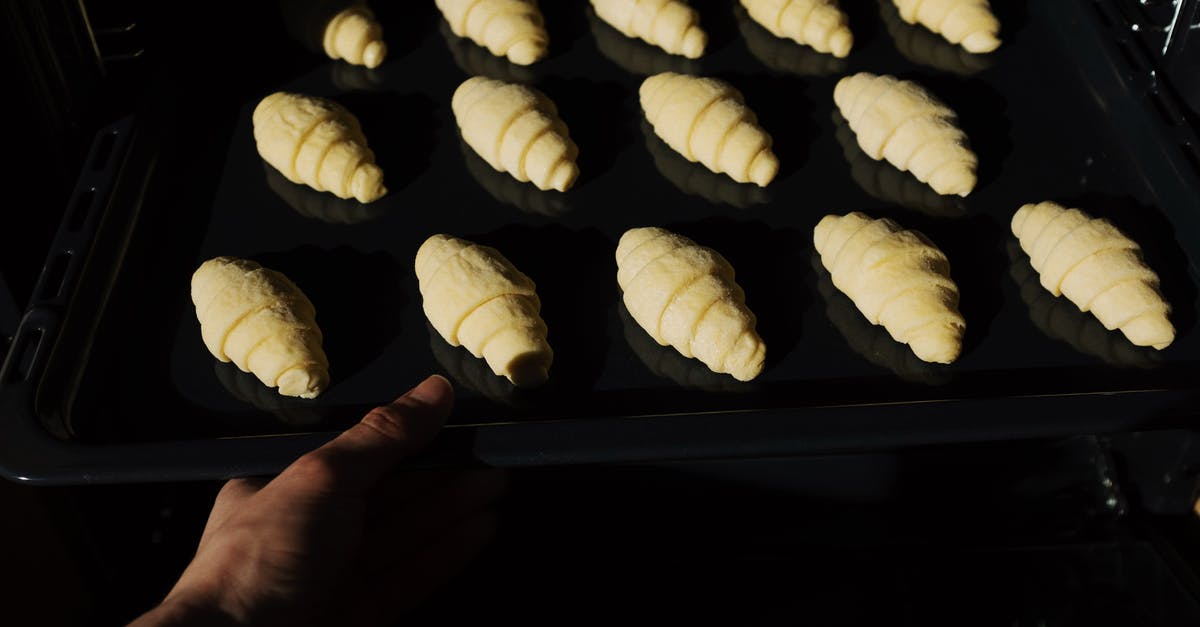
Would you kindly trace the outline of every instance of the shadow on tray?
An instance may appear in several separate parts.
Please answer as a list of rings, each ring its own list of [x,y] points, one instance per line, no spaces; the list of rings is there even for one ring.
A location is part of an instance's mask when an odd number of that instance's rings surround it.
[[[403,309],[405,302],[400,286],[404,276],[395,259],[384,252],[364,253],[345,246],[324,250],[308,244],[285,252],[259,255],[254,258],[265,266],[281,272],[293,280],[317,307],[317,322],[325,337],[324,348],[330,361],[331,387],[361,371],[381,355],[399,334],[400,317],[395,314]]]
[[[924,362],[917,357],[908,345],[894,340],[884,327],[872,324],[866,319],[851,299],[834,286],[829,272],[824,268],[819,255],[813,252],[811,264],[817,277],[817,288],[826,304],[825,310],[828,318],[852,350],[872,363],[890,370],[903,380],[931,385],[940,385],[949,381],[952,376],[945,366]]]
[[[698,75],[704,73],[698,60],[689,59],[681,55],[674,55],[638,39],[627,37],[597,16],[592,8],[588,7],[586,11],[589,26],[600,54],[630,74],[645,76],[668,72]]]
[[[430,156],[435,148],[437,134],[436,105],[429,97],[420,94],[374,93],[359,93],[342,94],[336,99],[360,119],[370,147],[375,154],[377,163],[384,173],[384,182],[389,191],[389,196],[405,188],[430,166]],[[387,202],[387,196],[379,202]]]
[[[1132,345],[1120,331],[1109,331],[1090,313],[1083,312],[1073,303],[1065,297],[1056,297],[1042,286],[1038,274],[1030,264],[1029,259],[1016,240],[1011,239],[1007,244],[1007,251],[1011,260],[1010,275],[1019,287],[1021,299],[1027,305],[1031,320],[1047,337],[1065,342],[1080,353],[1097,357],[1111,365],[1122,367],[1149,368],[1161,363],[1161,357],[1156,350]]]
[[[879,15],[899,53],[907,59],[915,64],[962,76],[969,76],[988,69],[996,63],[995,55],[975,54],[966,51],[962,46],[951,43],[941,36],[919,25],[910,25],[902,20],[898,10],[891,0],[879,0]]]
[[[734,12],[741,35],[750,54],[772,71],[806,77],[818,77],[844,74],[847,66],[845,59],[840,59],[830,54],[825,54],[791,40],[776,37],[752,19],[740,3],[734,3]]]
[[[501,203],[513,206],[526,213],[535,214],[553,218],[569,212],[571,208],[567,194],[555,191],[541,191],[533,183],[518,181],[509,173],[496,171],[468,145],[459,138],[459,144],[467,171],[476,182],[496,200]]]
[[[853,180],[870,196],[887,203],[897,205],[921,212],[931,217],[958,217],[967,213],[961,197],[940,195],[926,184],[921,182],[908,172],[901,171],[885,160],[874,160],[859,147],[855,134],[841,114],[835,109],[832,114],[836,139],[841,146],[846,159],[849,164]]]
[[[737,283],[745,290],[747,307],[756,315],[758,332],[767,346],[766,369],[780,362],[796,345],[803,332],[799,323],[812,295],[802,285],[802,273],[808,265],[806,256],[811,249],[811,234],[793,229],[773,229],[758,221],[737,221],[727,218],[710,218],[701,221],[666,226],[670,230],[693,239],[697,243],[715,250],[728,260],[735,270]]]
[[[711,203],[728,205],[740,209],[745,209],[769,202],[771,198],[767,190],[752,183],[738,183],[724,174],[714,173],[701,164],[690,162],[663,142],[655,133],[650,124],[643,119],[641,123],[641,130],[645,138],[645,144],[659,173],[681,191],[687,194],[701,197]]]

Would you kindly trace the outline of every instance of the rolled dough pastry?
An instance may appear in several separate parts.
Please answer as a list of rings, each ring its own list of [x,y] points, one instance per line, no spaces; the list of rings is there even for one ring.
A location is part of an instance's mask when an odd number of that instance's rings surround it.
[[[756,318],[745,305],[744,293],[734,280],[734,269],[720,254],[711,249],[697,245],[689,239],[660,228],[647,227],[631,229],[622,236],[617,248],[618,282],[623,291],[623,300],[631,316],[660,345],[673,347],[686,357],[695,357],[715,372],[726,373],[741,381],[749,381],[762,372],[765,358],[765,345],[755,330]]]
[[[714,172],[727,174],[737,182],[752,182],[765,187],[777,174],[779,167],[778,159],[771,150],[772,138],[758,125],[756,116],[744,103],[741,93],[727,83],[713,78],[701,78],[667,72],[646,78],[639,91],[641,105],[649,122],[659,136],[673,149],[692,162],[698,161]]]
[[[943,253],[919,232],[904,229],[889,219],[872,219],[858,211],[843,216],[826,215],[814,229],[814,244],[824,266],[830,272],[834,286],[847,295],[871,324],[882,325],[896,341],[908,344],[919,358],[928,362],[951,363],[960,355],[965,322],[958,310],[959,292],[949,273],[949,262]]]
[[[1143,261],[1139,246],[1106,220],[1092,218],[1078,209],[1068,209],[1052,202],[1023,205],[1013,216],[1011,227],[1022,248],[1030,257],[1031,265],[1040,275],[1041,285],[1055,296],[1064,295],[1084,312],[1091,311],[1108,330],[1120,329],[1133,344],[1163,349],[1174,341],[1175,330],[1168,318],[1170,307],[1159,291],[1159,278]]]
[[[259,154],[290,181],[307,185],[318,191],[328,191],[341,198],[354,198],[363,203],[370,203],[386,194],[382,170],[374,163],[374,153],[369,149],[358,120],[348,111],[337,103],[325,99],[277,91],[263,99],[253,113],[254,136]]]
[[[417,251],[415,269],[427,319],[443,338],[453,346],[463,345],[475,356],[484,358],[495,374],[506,377],[516,386],[535,386],[547,381],[553,353],[547,342],[547,328],[540,315],[540,302],[533,282],[493,248],[475,244],[466,240],[440,234],[429,237]]]
[[[191,277],[191,294],[205,345],[216,358],[224,362],[232,361],[241,371],[253,373],[267,387],[277,387],[281,395],[314,398],[324,390],[329,381],[329,364],[321,346],[322,334],[315,320],[315,308],[300,289],[285,276],[249,260],[217,256],[203,263]]]

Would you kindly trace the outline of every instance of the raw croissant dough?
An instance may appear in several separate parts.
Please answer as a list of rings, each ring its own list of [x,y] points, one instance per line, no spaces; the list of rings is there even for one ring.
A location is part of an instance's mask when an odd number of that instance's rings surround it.
[[[847,56],[853,44],[853,36],[848,27],[848,19],[840,9],[836,0],[740,0],[751,18],[777,37],[791,39],[801,44],[805,44],[822,53],[830,53],[839,58]]]
[[[707,35],[699,25],[699,14],[685,2],[678,0],[590,0],[597,16],[628,37],[639,38],[668,52],[694,59],[702,55],[707,43]]]
[[[254,373],[265,386],[278,387],[281,395],[314,398],[322,392],[329,381],[328,362],[321,345],[322,335],[315,321],[315,308],[296,285],[280,273],[267,269],[252,261],[227,257],[217,257],[204,262],[191,277],[191,292],[205,345],[215,357],[224,362],[232,361],[242,371]]]
[[[955,113],[917,84],[885,75],[879,76],[864,72],[840,79],[835,88],[834,101],[856,135],[859,145],[867,155],[876,160],[884,158],[901,170],[910,171],[919,180],[928,184],[940,194],[966,196],[975,187],[977,158],[966,145],[966,136],[957,126]]]
[[[494,55],[508,58],[511,62],[521,65],[530,65],[546,56],[548,47],[548,37],[544,24],[544,19],[535,0],[436,0],[436,4],[456,36],[469,38],[490,51]]]
[[[830,272],[834,285],[849,297],[872,324],[882,325],[896,341],[908,344],[919,358],[927,362],[952,363],[960,354],[965,322],[958,310],[959,290],[949,275],[949,263],[944,254],[921,234],[901,227],[889,219],[874,220],[858,211],[842,216],[826,215],[814,230],[814,244],[823,264]]]
[[[1091,311],[1108,330],[1120,329],[1133,344],[1162,350],[1174,340],[1175,329],[1167,318],[1170,308],[1158,290],[1159,278],[1143,261],[1139,246],[1106,220],[1095,219],[1076,209],[1067,209],[1052,202],[1023,205],[1012,218],[1012,230],[1040,276],[1041,284],[1055,296],[1064,295],[1084,312]]]
[[[740,92],[725,82],[710,78],[700,78],[668,72],[649,77],[643,81],[639,91],[641,105],[648,120],[658,135],[673,149],[692,162],[698,161],[714,172],[727,174],[738,182],[752,182],[765,187],[778,173],[779,163],[771,149],[772,139],[757,123],[757,117],[744,103]]]
[[[910,24],[919,23],[932,31],[940,34],[952,43],[960,44],[971,53],[986,53],[997,49],[1001,43],[998,37],[999,22],[991,11],[988,0],[893,0],[899,11],[901,18]]]
[[[471,77],[458,87],[452,98],[452,107],[464,141],[497,171],[508,172],[521,181],[532,181],[539,189],[565,191],[574,183],[579,173],[575,160],[579,150],[569,137],[567,126],[558,118],[556,106],[542,93],[532,88],[481,77]]]
[[[297,94],[277,92],[263,99],[252,114],[254,134],[259,154],[290,181],[307,185],[319,191],[328,191],[341,198],[354,198],[363,203],[373,202],[385,194],[382,171],[374,162],[374,153],[368,148],[358,120],[344,108],[329,100]]]
[[[387,51],[386,43],[382,39],[382,28],[376,20],[372,11],[364,5],[353,5],[336,14],[326,26],[322,39],[323,49],[331,59],[343,59],[350,63],[376,69],[383,61]]]
[[[755,330],[756,318],[744,304],[744,291],[734,282],[734,270],[721,255],[686,238],[660,228],[632,228],[621,237],[616,253],[619,283],[627,310],[643,329],[659,344],[672,346],[686,357],[695,357],[716,372],[727,373],[742,381],[749,381],[762,372],[765,356],[765,345]]]
[[[443,338],[453,346],[463,345],[475,356],[484,358],[495,374],[506,377],[516,386],[534,386],[546,381],[553,354],[546,340],[547,328],[540,316],[540,302],[533,282],[516,268],[495,249],[446,235],[433,235],[423,243],[416,255],[415,269],[427,319]]]

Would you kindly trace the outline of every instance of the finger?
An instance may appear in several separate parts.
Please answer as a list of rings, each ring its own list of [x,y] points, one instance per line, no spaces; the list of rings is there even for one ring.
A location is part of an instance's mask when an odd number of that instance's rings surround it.
[[[450,383],[444,377],[433,375],[391,403],[373,409],[359,422],[325,445],[297,460],[277,478],[276,483],[302,485],[305,489],[320,492],[336,492],[342,496],[365,496],[383,475],[402,459],[413,454],[432,440],[450,413],[453,403],[453,391]]]
[[[364,544],[375,548],[366,556],[365,568],[368,573],[375,572],[416,551],[443,532],[468,517],[494,505],[506,492],[508,484],[508,473],[498,469],[476,469],[464,471],[435,490],[423,493],[408,502],[380,510],[371,522]]]
[[[356,610],[352,624],[372,625],[391,624],[398,620],[402,614],[416,607],[453,578],[491,542],[495,535],[497,523],[495,513],[487,510],[452,527],[426,547],[373,578],[368,578],[359,589],[360,596],[352,606]]]

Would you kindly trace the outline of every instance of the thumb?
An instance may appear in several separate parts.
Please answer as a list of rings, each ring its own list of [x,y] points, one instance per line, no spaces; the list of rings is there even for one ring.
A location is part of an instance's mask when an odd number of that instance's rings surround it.
[[[323,446],[302,457],[286,469],[278,478],[284,482],[299,481],[316,491],[329,492],[336,491],[343,495],[362,495],[372,489],[379,478],[394,467],[401,459],[411,456],[431,441],[443,425],[453,406],[453,389],[448,380],[439,375],[433,375],[390,403],[373,409],[356,424]]]

